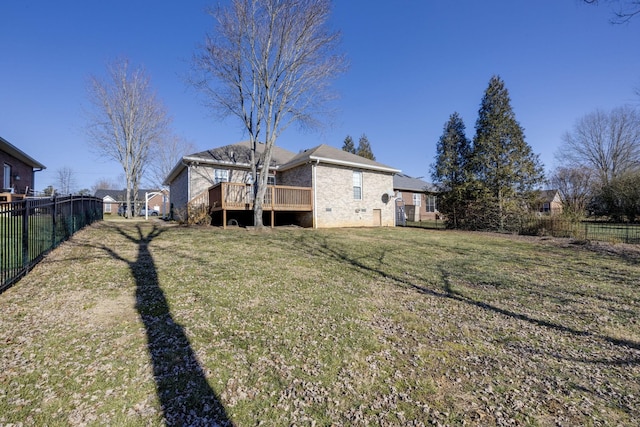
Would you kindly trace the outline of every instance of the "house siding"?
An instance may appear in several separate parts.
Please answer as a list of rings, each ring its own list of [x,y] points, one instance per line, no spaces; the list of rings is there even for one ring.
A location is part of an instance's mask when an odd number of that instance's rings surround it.
[[[215,169],[228,170],[229,174],[228,178],[229,182],[233,182],[242,183],[247,182],[250,175],[250,171],[235,169],[225,166],[208,165],[206,166],[201,165],[199,166],[190,166],[191,182],[191,187],[188,201],[208,190],[215,182]]]
[[[189,198],[188,190],[189,186],[189,168],[184,168],[176,178],[170,183],[170,204],[171,208],[175,213],[185,209]]]
[[[277,174],[277,178],[276,181],[278,185],[294,186],[303,187],[312,187],[312,165],[308,163],[297,167]]]
[[[215,182],[215,169],[229,170],[229,182],[247,182],[250,175],[250,171],[239,169],[234,169],[226,166],[210,165],[192,165],[185,167],[171,183],[170,188],[170,202],[174,211],[174,214],[180,216],[183,211],[186,211],[186,207],[189,201],[207,191]],[[191,180],[190,186],[189,179]]]
[[[309,163],[276,174],[276,181],[277,185],[303,187],[307,187],[311,188],[313,183],[312,175],[313,171],[313,166]],[[296,214],[299,225],[303,227],[313,227],[313,212],[301,212]]]
[[[377,172],[362,170],[362,200],[353,200],[353,173],[355,169],[332,165],[320,164],[315,166],[315,192],[316,228],[347,227],[394,226],[394,204],[391,197],[387,203],[383,202],[383,194],[388,193],[393,187],[392,175],[388,173]],[[378,209],[380,215],[378,224],[374,223],[377,219]]]

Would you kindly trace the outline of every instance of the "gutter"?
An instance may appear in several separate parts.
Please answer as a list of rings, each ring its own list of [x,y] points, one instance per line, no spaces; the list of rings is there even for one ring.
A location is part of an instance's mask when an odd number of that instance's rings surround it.
[[[318,163],[320,162],[345,166],[364,169],[373,170],[392,173],[399,173],[400,170],[384,166],[379,166],[353,162],[320,157],[310,156],[310,160],[316,161]]]

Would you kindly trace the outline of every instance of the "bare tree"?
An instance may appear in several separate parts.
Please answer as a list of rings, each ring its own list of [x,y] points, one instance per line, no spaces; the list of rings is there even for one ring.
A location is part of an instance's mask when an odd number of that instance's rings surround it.
[[[635,16],[640,14],[640,0],[603,0],[609,3],[616,3],[617,5],[614,10],[614,14],[616,18],[611,22],[615,23],[625,23],[632,19]],[[583,0],[589,4],[598,4],[602,0]]]
[[[76,184],[74,171],[69,166],[65,166],[56,170],[56,183],[57,189],[60,194],[67,195],[71,194],[74,192]]]
[[[131,217],[140,182],[146,166],[151,145],[168,131],[169,121],[165,108],[151,89],[150,79],[142,68],[132,68],[127,59],[119,59],[107,66],[107,79],[104,80],[94,76],[90,77],[88,95],[93,107],[88,118],[87,134],[94,146],[101,155],[119,162],[123,168],[126,184],[127,217]]]
[[[94,183],[91,188],[92,194],[95,194],[97,190],[101,189],[106,190],[118,189],[119,188],[119,184],[107,178],[102,178],[100,179]]]
[[[197,147],[192,143],[177,135],[169,134],[162,138],[162,140],[155,144],[151,149],[149,166],[148,170],[150,183],[154,188],[162,188],[164,181],[178,161],[185,155],[193,153],[197,151]]]
[[[587,207],[594,195],[594,178],[593,170],[585,167],[558,167],[551,176],[551,185],[558,190],[563,206],[563,213],[569,216],[577,218],[583,217],[586,212]]]
[[[293,123],[312,127],[318,125],[317,117],[330,97],[329,82],[345,69],[344,57],[334,53],[340,34],[328,30],[327,23],[330,13],[331,0],[231,0],[228,7],[220,7],[210,12],[215,19],[215,32],[207,36],[205,44],[194,60],[194,70],[197,75],[192,78],[192,83],[204,93],[209,107],[222,116],[234,116],[240,119],[252,145],[251,165],[254,187],[254,225],[262,228],[262,202],[265,194],[273,147],[279,135]],[[261,156],[257,148],[258,144],[265,144]]]
[[[565,134],[564,143],[559,152],[559,157],[564,165],[576,167],[580,166],[592,169],[596,172],[602,186],[606,186],[612,180],[627,172],[640,168],[640,113],[632,107],[625,106],[614,109],[610,112],[597,111],[586,115],[577,121],[572,131]]]

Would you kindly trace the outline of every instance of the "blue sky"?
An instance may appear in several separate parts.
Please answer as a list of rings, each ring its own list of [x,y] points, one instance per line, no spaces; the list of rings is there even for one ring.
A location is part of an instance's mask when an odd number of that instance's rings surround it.
[[[526,139],[549,171],[555,164],[555,154],[565,132],[571,129],[578,118],[599,108],[609,109],[628,103],[640,104],[634,89],[640,87],[640,17],[624,25],[611,25],[611,10],[605,6],[589,6],[578,0],[402,0],[395,2],[371,0],[336,0],[331,25],[343,33],[342,49],[350,61],[350,69],[334,83],[340,97],[334,105],[338,112],[321,132],[307,133],[288,128],[277,144],[294,152],[323,143],[339,147],[348,134],[356,141],[365,133],[378,160],[412,176],[429,178],[437,142],[450,115],[457,110],[465,122],[468,137],[472,138],[480,102],[492,74],[500,75],[508,88],[516,117],[525,130]],[[79,0],[1,0],[0,11],[0,135],[48,167],[35,175],[37,190],[55,183],[56,171],[64,167],[72,168],[79,188],[90,188],[99,178],[116,179],[122,174],[119,164],[104,160],[92,151],[83,132],[87,77],[104,73],[105,64],[119,56],[127,56],[133,63],[145,66],[153,86],[173,118],[173,130],[202,150],[247,139],[239,123],[230,118],[222,122],[212,117],[203,106],[198,94],[185,83],[192,56],[213,23],[203,10],[217,0],[110,0],[106,2]]]

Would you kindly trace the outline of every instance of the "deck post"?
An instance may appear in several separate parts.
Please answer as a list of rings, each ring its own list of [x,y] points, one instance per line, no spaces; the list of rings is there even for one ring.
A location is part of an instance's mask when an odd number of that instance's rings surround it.
[[[271,228],[274,228],[275,224],[274,222],[275,218],[275,208],[274,210],[275,204],[275,186],[272,186],[271,189]]]
[[[227,220],[226,217],[227,217],[226,213],[226,209],[224,209],[223,208],[222,213],[223,229],[226,229]]]

